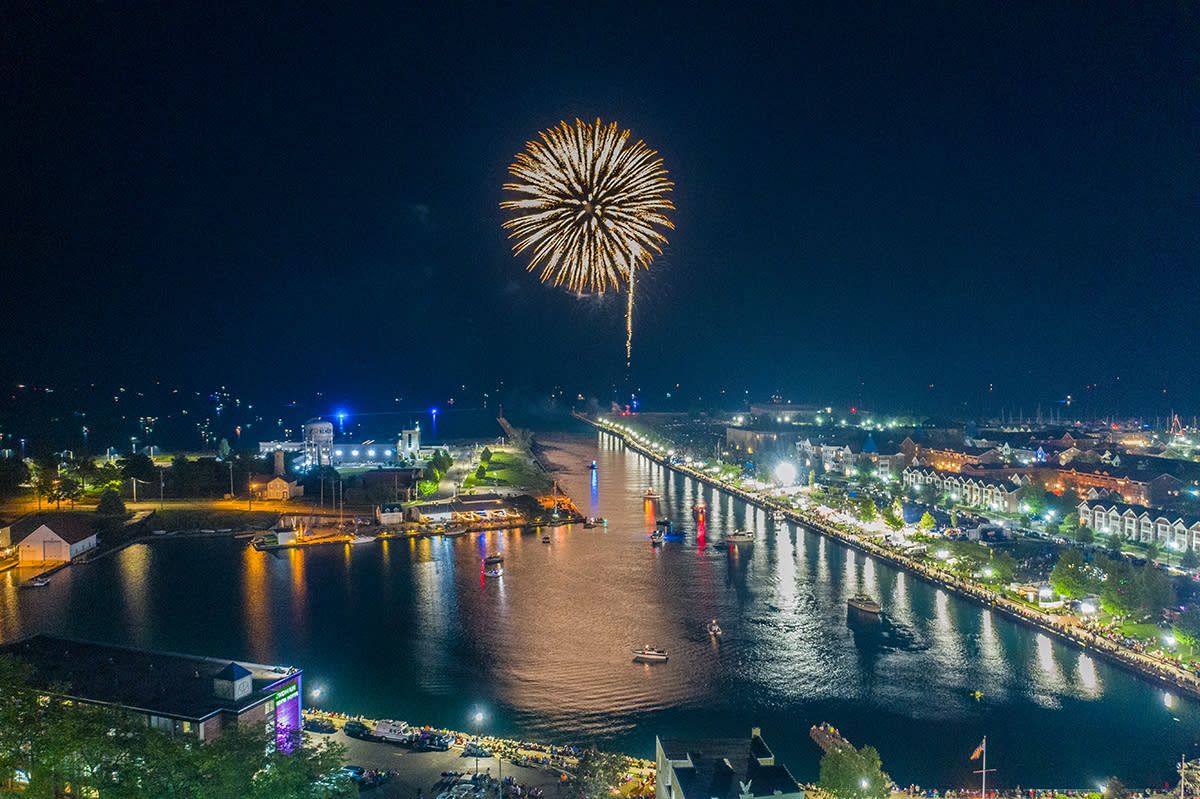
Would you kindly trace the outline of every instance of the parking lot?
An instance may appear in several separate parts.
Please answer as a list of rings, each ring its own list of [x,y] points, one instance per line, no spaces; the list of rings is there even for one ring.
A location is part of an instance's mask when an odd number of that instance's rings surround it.
[[[348,737],[341,730],[328,736],[344,745],[347,751],[347,763],[375,770],[394,770],[397,776],[381,786],[363,792],[363,796],[435,799],[445,785],[441,785],[443,772],[458,771],[468,776],[476,772],[476,758],[462,757],[462,749],[452,748],[448,751],[432,751],[416,752],[406,747]],[[560,781],[559,772],[548,769],[535,769],[518,767],[509,762],[503,762],[502,773],[504,777],[513,777],[518,784],[542,789],[548,799],[558,797]],[[478,758],[478,772],[497,777],[501,775],[501,762],[496,758]]]

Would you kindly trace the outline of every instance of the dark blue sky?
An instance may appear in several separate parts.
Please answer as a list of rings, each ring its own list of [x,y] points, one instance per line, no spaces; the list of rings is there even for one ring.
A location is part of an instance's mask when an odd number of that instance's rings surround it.
[[[935,4],[801,8],[638,4],[452,9],[413,8],[211,12],[201,3],[170,8],[114,4],[11,11],[0,37],[5,111],[0,369],[12,380],[162,379],[237,385],[243,392],[309,389],[437,395],[456,382],[601,389],[623,375],[622,297],[585,301],[539,285],[510,254],[497,205],[508,161],[536,131],[573,116],[614,118],[659,149],[678,187],[672,245],[643,281],[635,325],[635,383],[648,387],[730,388],[881,405],[978,401],[994,383],[997,402],[1024,395],[1026,407],[1096,384],[1125,387],[1122,401],[1196,409],[1200,230],[1200,14],[1194,4]]]

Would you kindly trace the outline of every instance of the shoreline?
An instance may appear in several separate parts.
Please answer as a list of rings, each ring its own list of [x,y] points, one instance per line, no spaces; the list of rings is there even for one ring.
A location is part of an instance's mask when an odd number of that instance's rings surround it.
[[[1160,686],[1177,691],[1200,701],[1200,677],[1165,664],[1143,662],[1145,658],[1134,651],[1089,632],[1076,631],[1064,622],[1056,622],[1054,616],[1021,606],[1014,601],[987,588],[969,583],[946,571],[915,560],[848,531],[812,513],[805,513],[776,503],[725,483],[711,476],[687,467],[674,464],[633,440],[623,431],[612,429],[607,424],[573,412],[576,418],[601,432],[619,439],[626,447],[659,465],[703,483],[768,512],[782,511],[788,521],[805,527],[965,599],[1001,613],[1006,617],[1074,646],[1089,654],[1095,654],[1135,675]]]

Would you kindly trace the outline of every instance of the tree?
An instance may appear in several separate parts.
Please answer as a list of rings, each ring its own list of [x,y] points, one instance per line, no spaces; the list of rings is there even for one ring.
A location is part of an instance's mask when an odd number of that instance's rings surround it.
[[[926,510],[921,517],[918,523],[919,528],[924,531],[930,531],[936,526],[936,519]]]
[[[115,489],[110,487],[105,489],[101,494],[96,510],[98,514],[114,517],[124,517],[127,511],[119,492]]]
[[[1194,570],[1200,566],[1200,557],[1195,550],[1190,547],[1186,549],[1181,557],[1181,567],[1187,570]]]
[[[9,496],[17,492],[19,488],[30,480],[30,472],[24,461],[16,458],[0,458],[0,496]]]
[[[0,658],[0,772],[9,775],[20,768],[30,780],[20,796],[49,797],[69,794],[118,798],[151,796],[179,799],[266,799],[270,797],[295,797],[299,799],[336,799],[358,795],[353,783],[339,772],[346,752],[337,742],[316,742],[297,731],[292,753],[284,754],[271,745],[272,734],[265,730],[229,727],[215,740],[201,745],[192,735],[169,735],[147,727],[144,717],[113,707],[45,700],[45,692],[31,689],[29,668],[14,658]]]
[[[94,460],[89,456],[79,456],[71,459],[69,463],[69,467],[79,481],[82,490],[86,490],[89,481],[93,481],[97,475],[99,470]]]
[[[858,517],[865,523],[869,523],[878,518],[878,512],[874,501],[868,497],[864,497],[858,503]]]
[[[1157,559],[1160,550],[1157,542],[1152,541],[1146,545],[1146,557],[1148,562],[1152,563]]]
[[[1084,526],[1075,527],[1075,538],[1077,542],[1084,545],[1093,543],[1094,539],[1094,532],[1090,527]]]
[[[49,500],[55,502],[57,507],[61,509],[61,504],[64,500],[70,502],[73,509],[75,500],[82,496],[82,488],[78,482],[72,478],[68,477],[62,477],[53,481],[47,495]]]
[[[1106,541],[1107,545],[1106,549],[1109,557],[1120,557],[1123,547],[1123,537],[1119,532],[1115,531],[1108,535]]]
[[[1136,571],[1133,582],[1133,597],[1136,608],[1146,615],[1159,615],[1163,609],[1175,604],[1176,595],[1172,581],[1165,573],[1150,564],[1147,564]]]
[[[613,787],[617,785],[626,770],[625,760],[623,756],[607,753],[591,748],[583,752],[579,757],[576,776],[568,792],[569,799],[610,799]]]
[[[1077,599],[1087,596],[1095,591],[1096,583],[1095,579],[1089,574],[1081,552],[1075,549],[1065,549],[1060,553],[1057,563],[1051,572],[1049,580],[1051,585],[1058,594]]]
[[[883,773],[880,756],[873,747],[867,746],[857,750],[850,744],[829,750],[820,760],[819,786],[837,799],[883,799],[888,795],[889,781]]]
[[[221,438],[219,442],[217,450],[218,458],[223,461],[227,460],[230,454],[231,450],[230,444],[226,438]]]
[[[481,463],[485,464],[489,462],[493,456],[492,452],[489,448],[485,446],[482,451],[480,457]]]
[[[144,454],[138,453],[134,453],[124,456],[117,461],[124,479],[136,479],[143,482],[148,482],[157,477],[152,459]]]
[[[485,466],[481,463],[476,470],[475,474],[476,480],[484,480],[486,477],[487,471]]]
[[[897,531],[901,529],[904,525],[902,516],[898,514],[893,506],[887,506],[882,513],[882,517],[885,524],[892,530]]]

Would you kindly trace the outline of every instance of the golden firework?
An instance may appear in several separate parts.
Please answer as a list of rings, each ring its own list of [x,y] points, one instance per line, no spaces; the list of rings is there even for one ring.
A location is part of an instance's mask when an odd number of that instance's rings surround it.
[[[627,309],[627,359],[631,351],[634,275],[637,267],[646,268],[667,241],[662,229],[674,229],[665,212],[675,209],[667,195],[673,188],[660,157],[641,140],[630,143],[631,131],[619,129],[617,123],[587,123],[577,119],[574,126],[564,122],[539,134],[539,141],[530,141],[508,169],[514,180],[502,187],[521,196],[501,202],[501,208],[517,213],[505,222],[516,256],[528,252],[528,271],[540,270],[540,280],[580,293],[602,293],[627,281],[630,293]]]

